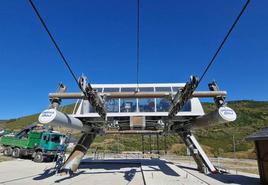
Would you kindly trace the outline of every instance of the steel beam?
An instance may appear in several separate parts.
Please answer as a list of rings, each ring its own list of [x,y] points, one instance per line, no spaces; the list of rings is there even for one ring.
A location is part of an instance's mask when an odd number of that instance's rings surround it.
[[[156,134],[160,134],[164,131],[160,130],[155,131],[151,130],[153,131],[147,130],[126,130],[124,131],[105,131],[105,134],[154,134],[158,135]]]
[[[119,98],[168,98],[171,96],[175,95],[177,93],[158,92],[136,92],[138,93],[132,92],[113,92],[109,93],[98,93],[100,96],[105,97],[108,99]],[[204,98],[209,97],[213,97],[226,96],[228,92],[224,91],[194,91],[191,97]],[[49,93],[49,98],[53,98],[70,99],[84,99],[85,97],[83,93],[77,93],[73,92],[75,93]]]

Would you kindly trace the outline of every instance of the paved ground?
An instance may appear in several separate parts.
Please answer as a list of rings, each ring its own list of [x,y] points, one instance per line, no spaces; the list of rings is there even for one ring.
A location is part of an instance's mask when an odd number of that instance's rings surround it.
[[[12,185],[21,184],[36,184],[40,185],[45,184],[77,184],[112,185],[110,184],[123,185],[180,185],[185,184],[189,185],[208,184],[218,185],[227,184],[251,184],[249,185],[259,184],[259,179],[258,175],[242,173],[234,174],[204,175],[195,170],[195,167],[185,163],[175,163],[169,162],[163,159],[126,159],[94,160],[88,159],[84,160],[75,176],[72,177],[68,176],[55,175],[53,172],[54,163],[35,163],[30,160],[23,160],[19,159],[10,161],[0,162],[0,184]]]

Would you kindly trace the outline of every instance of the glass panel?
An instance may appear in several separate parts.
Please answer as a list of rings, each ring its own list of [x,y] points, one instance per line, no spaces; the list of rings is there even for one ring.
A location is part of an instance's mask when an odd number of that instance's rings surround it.
[[[123,112],[136,112],[137,110],[137,103],[136,99],[121,99],[120,104],[120,111]]]
[[[107,110],[109,112],[119,112],[119,99],[111,99],[105,102],[106,111]]]
[[[171,92],[171,87],[155,87],[156,92]]]
[[[139,112],[155,112],[155,103],[154,99],[139,99]]]
[[[89,113],[96,113],[95,108],[91,105],[89,103]]]
[[[170,101],[166,100],[168,99],[162,98],[157,98],[156,107],[157,105],[157,112],[168,112],[170,105]]]
[[[56,143],[60,143],[60,135],[51,135],[50,137],[50,141]]]
[[[179,89],[179,87],[173,87],[172,86],[173,92],[177,92]]]
[[[119,92],[119,88],[104,88],[104,92]]]
[[[189,99],[187,102],[183,107],[181,111],[182,112],[191,112],[191,102]]]
[[[93,88],[97,91],[95,92],[102,92],[102,88]]]
[[[136,88],[121,88],[121,92],[135,92],[136,90]]]
[[[142,87],[138,89],[140,90],[138,91],[143,92],[154,92],[154,88],[152,87]]]

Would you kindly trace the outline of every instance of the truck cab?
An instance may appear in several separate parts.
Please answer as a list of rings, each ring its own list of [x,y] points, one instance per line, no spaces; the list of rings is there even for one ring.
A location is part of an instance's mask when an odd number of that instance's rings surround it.
[[[32,155],[33,160],[36,162],[42,162],[44,159],[45,158],[52,160],[52,161],[56,159],[58,153],[62,152],[64,151],[66,147],[66,143],[65,142],[67,137],[63,134],[56,132],[44,132],[41,137],[39,144],[36,146],[35,147],[34,153]]]

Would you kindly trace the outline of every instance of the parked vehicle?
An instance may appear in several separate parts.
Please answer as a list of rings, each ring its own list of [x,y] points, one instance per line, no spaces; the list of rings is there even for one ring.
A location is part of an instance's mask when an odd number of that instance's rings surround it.
[[[31,127],[28,127],[20,132],[14,136],[4,136],[0,138],[0,144],[3,149],[3,154],[6,156],[11,156],[15,158],[19,158],[25,156],[29,156],[36,162],[43,162],[45,159],[50,160],[56,159],[59,153],[64,151],[66,147],[66,142],[65,144],[66,136],[63,134],[50,130],[38,129],[40,130],[34,130],[35,126],[32,125]]]

